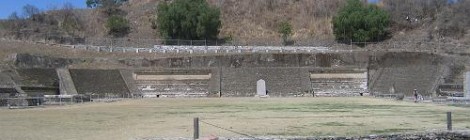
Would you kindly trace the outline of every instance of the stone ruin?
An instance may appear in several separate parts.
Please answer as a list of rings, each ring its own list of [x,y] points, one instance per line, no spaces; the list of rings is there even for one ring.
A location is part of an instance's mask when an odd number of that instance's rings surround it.
[[[58,95],[90,95],[120,97],[215,97],[221,96],[228,97],[252,97],[260,94],[256,82],[262,78],[265,82],[265,86],[269,96],[281,97],[288,96],[339,96],[358,96],[362,93],[381,94],[390,92],[390,86],[394,85],[395,94],[411,94],[411,90],[418,86],[418,90],[425,95],[431,95],[441,83],[440,78],[448,76],[449,66],[444,62],[447,58],[430,54],[414,53],[378,53],[358,52],[342,53],[257,54],[244,54],[213,56],[188,56],[150,59],[140,59],[106,60],[108,61],[134,67],[133,69],[111,69],[105,70],[83,69],[63,69],[63,67],[71,64],[83,62],[85,60],[69,60],[62,58],[58,61],[53,58],[28,55],[17,55],[17,62],[19,74],[16,79],[27,79],[15,81],[37,81],[35,82],[24,82],[20,87],[38,87],[42,86],[49,90],[47,94]],[[26,74],[26,71],[44,71],[35,80]],[[50,69],[46,71],[35,68],[23,68],[28,66],[35,67],[44,67]],[[65,64],[48,64],[49,62],[63,62]],[[23,88],[30,92],[34,92],[34,88]]]

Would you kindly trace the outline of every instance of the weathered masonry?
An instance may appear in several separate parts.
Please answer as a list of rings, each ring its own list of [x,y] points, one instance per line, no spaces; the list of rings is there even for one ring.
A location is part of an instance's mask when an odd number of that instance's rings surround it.
[[[350,70],[337,70],[311,71],[310,76],[312,91],[313,92],[318,95],[328,96],[329,94],[338,95],[345,95],[358,94],[367,92],[367,74],[367,69],[352,69]]]
[[[461,59],[447,56],[419,53],[393,53],[377,52],[321,53],[310,53],[286,54],[279,53],[267,54],[246,54],[207,56],[187,56],[149,59],[143,58],[111,59],[104,60],[74,59],[44,57],[25,54],[17,55],[15,64],[17,68],[10,70],[11,84],[6,84],[2,87],[13,89],[17,92],[23,91],[32,95],[42,90],[47,91],[46,95],[55,94],[90,94],[103,96],[126,97],[152,97],[209,96],[240,97],[255,96],[257,92],[257,81],[263,78],[268,96],[309,96],[313,93],[320,96],[355,96],[368,91],[375,94],[388,94],[390,88],[394,87],[396,94],[405,94],[410,95],[413,89],[417,89],[422,95],[431,95],[443,85],[458,85],[454,87],[463,87],[464,72],[458,68],[465,64],[469,64],[468,59]],[[104,70],[86,69],[65,69],[69,65],[79,64],[94,61],[129,66],[124,69],[108,69]]]
[[[209,80],[211,79],[212,75],[210,70],[184,70],[152,71],[147,70],[145,71],[137,71],[133,73],[133,82],[137,88],[137,93],[133,94],[144,97],[164,97],[187,96],[206,96],[208,92],[209,84]]]

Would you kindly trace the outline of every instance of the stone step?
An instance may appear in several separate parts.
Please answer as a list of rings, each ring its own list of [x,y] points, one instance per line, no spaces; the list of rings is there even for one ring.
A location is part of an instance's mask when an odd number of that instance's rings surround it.
[[[59,80],[59,84],[60,94],[63,95],[76,95],[78,94],[73,81],[71,77],[70,73],[68,69],[64,69],[60,68],[55,70],[58,76]]]

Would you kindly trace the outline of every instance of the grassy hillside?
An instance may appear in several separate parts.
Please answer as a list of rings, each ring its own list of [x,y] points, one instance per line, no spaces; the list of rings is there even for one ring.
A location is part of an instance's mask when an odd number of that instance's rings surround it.
[[[284,21],[290,22],[293,27],[292,39],[298,44],[310,44],[321,41],[334,41],[331,20],[341,6],[345,4],[346,0],[237,0],[206,0],[212,5],[220,8],[221,12],[222,27],[219,36],[221,38],[230,38],[236,42],[243,44],[266,45],[279,45],[281,42],[281,35],[277,31],[279,24]],[[463,8],[457,8],[460,6],[444,5],[435,10],[436,12],[432,14],[427,14],[424,10],[429,7],[419,6],[420,2],[414,2],[406,7],[398,2],[398,6],[392,7],[388,4],[380,3],[379,6],[391,12],[394,23],[400,26],[393,26],[391,29],[392,39],[399,40],[407,40],[411,39],[418,40],[435,41],[438,39],[449,42],[470,43],[468,32],[469,28],[465,26],[468,22],[465,17],[467,11]],[[125,39],[151,39],[160,38],[157,34],[158,31],[152,28],[152,23],[155,18],[156,5],[163,0],[130,0],[119,7],[126,13],[125,16],[130,22],[131,32]],[[110,37],[104,24],[106,21],[104,14],[98,9],[74,10],[82,26],[71,33],[61,33],[62,36],[82,37],[96,39]],[[22,28],[21,32],[31,38],[38,39],[44,39],[47,34],[51,35],[51,30],[57,30],[54,28],[45,28],[46,24],[40,24],[35,27]],[[416,22],[405,21],[407,15],[403,13],[413,13],[408,16]],[[51,14],[60,19],[60,12],[45,12]],[[469,1],[463,1],[460,7],[464,7],[470,3]],[[6,34],[6,28],[0,28],[0,34]],[[446,34],[455,32],[455,29],[459,31],[457,36]],[[421,10],[420,13],[426,14],[414,14],[414,9]],[[399,8],[409,9],[413,11],[404,11]]]

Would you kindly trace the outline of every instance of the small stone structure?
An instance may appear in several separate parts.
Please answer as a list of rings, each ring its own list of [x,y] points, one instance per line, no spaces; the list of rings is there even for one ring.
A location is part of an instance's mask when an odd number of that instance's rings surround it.
[[[261,79],[257,81],[257,95],[260,96],[266,96],[267,94],[266,86],[266,82],[262,79]]]

